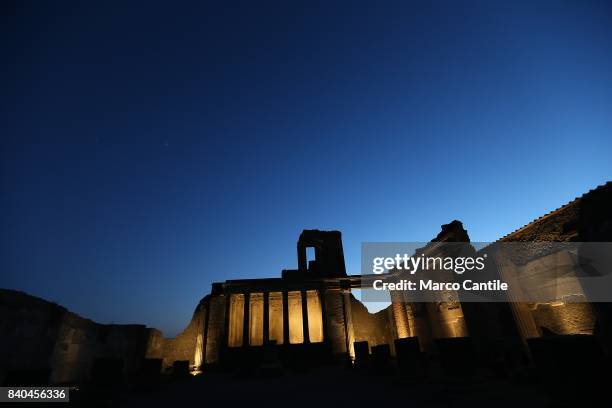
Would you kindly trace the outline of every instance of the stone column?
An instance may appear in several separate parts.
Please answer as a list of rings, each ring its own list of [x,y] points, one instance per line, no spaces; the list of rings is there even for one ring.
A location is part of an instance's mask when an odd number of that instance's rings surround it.
[[[410,333],[410,329],[408,325],[407,318],[406,309],[402,299],[401,294],[396,291],[391,291],[392,308],[392,312],[395,323],[396,332],[399,339],[409,337]]]
[[[225,295],[225,307],[223,335],[223,341],[222,348],[228,347],[229,343],[229,328],[230,322],[231,298],[232,296],[230,292]]]
[[[250,331],[249,323],[250,315],[250,293],[246,292],[244,295],[244,302],[243,325],[243,347],[249,347]]]
[[[347,347],[347,351],[352,361],[355,355],[354,352],[354,341],[355,341],[353,324],[352,315],[351,296],[351,292],[350,288],[344,288],[340,290],[342,291],[344,315],[345,328]]]
[[[305,344],[310,343],[309,330],[308,318],[307,297],[307,291],[303,290],[302,292],[301,290],[302,308],[303,331],[303,343]]]
[[[327,338],[331,346],[332,352],[338,356],[348,353],[346,337],[346,327],[344,315],[344,304],[341,292],[338,289],[322,288],[322,294],[324,301],[326,313],[326,322],[324,322],[327,329]]]
[[[282,292],[283,314],[283,344],[285,345],[289,345],[289,321],[288,298],[288,294],[287,290]]]
[[[267,345],[269,342],[269,292],[263,292],[263,346]]]
[[[416,336],[415,323],[415,318],[414,316],[412,304],[404,302],[404,308],[406,312],[406,317],[409,335],[407,336],[412,337]]]
[[[229,313],[225,313],[227,309],[227,304],[226,299],[229,298],[229,294],[224,295],[211,295],[209,303],[209,321],[207,324],[207,335],[205,340],[206,346],[206,351],[204,357],[205,364],[209,365],[219,363],[221,351],[227,346],[227,331],[225,325],[227,322],[227,318]]]
[[[327,314],[326,307],[326,306],[324,293],[325,289],[321,287],[318,291],[318,294],[321,307],[322,330],[323,332],[323,342],[328,342]]]

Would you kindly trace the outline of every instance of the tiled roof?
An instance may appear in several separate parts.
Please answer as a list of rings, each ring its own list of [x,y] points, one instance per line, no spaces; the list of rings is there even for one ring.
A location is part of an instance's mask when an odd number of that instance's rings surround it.
[[[562,206],[546,214],[539,217],[517,229],[509,233],[497,240],[497,241],[501,241],[508,238],[513,235],[528,228],[538,222],[544,219],[554,215],[560,212],[569,206],[586,197],[596,191],[607,188],[612,188],[612,181],[608,181],[608,182],[588,191],[582,195],[574,199]]]

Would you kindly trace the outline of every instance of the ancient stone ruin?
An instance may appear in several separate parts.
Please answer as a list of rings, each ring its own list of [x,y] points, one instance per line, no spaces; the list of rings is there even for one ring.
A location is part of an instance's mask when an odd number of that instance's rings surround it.
[[[175,339],[165,339],[158,330],[136,325],[101,325],[80,317],[57,305],[17,292],[5,290],[0,292],[0,330],[1,374],[5,379],[20,371],[37,372],[53,384],[88,381],[97,362],[106,359],[120,360],[122,374],[129,376],[141,370],[143,361],[159,360],[159,367],[195,372],[210,370],[245,369],[273,364],[362,364],[365,360],[383,367],[388,359],[395,358],[403,365],[408,360],[417,367],[423,353],[437,356],[442,368],[460,366],[468,371],[469,362],[457,360],[468,353],[478,365],[492,365],[497,363],[512,364],[539,357],[541,353],[537,340],[550,336],[584,335],[604,340],[597,344],[611,344],[610,304],[578,303],[533,304],[512,302],[484,304],[449,302],[410,303],[393,294],[390,307],[372,315],[351,291],[362,287],[361,275],[347,275],[340,231],[303,230],[297,242],[297,269],[283,270],[279,277],[237,280],[214,283],[209,294],[200,301],[188,326]],[[500,241],[557,241],[612,242],[612,183],[608,183],[503,237]],[[469,242],[468,233],[458,220],[445,225],[432,242]],[[314,260],[307,261],[307,248],[314,248]]]

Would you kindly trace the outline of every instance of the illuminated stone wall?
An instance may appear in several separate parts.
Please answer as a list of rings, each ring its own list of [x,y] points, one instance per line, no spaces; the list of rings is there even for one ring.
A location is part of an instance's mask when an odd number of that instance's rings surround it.
[[[544,329],[559,334],[592,334],[595,326],[595,315],[592,305],[585,303],[569,303],[564,301],[564,297],[589,297],[583,291],[577,279],[570,277],[558,280],[559,284],[554,289],[559,296],[559,300],[536,305],[528,303],[511,303],[513,310],[523,339],[541,336]],[[556,242],[579,241],[587,242],[604,238],[605,234],[600,237],[596,236],[587,236],[593,227],[598,228],[595,224],[586,224],[582,222],[592,214],[588,209],[585,214],[584,202],[589,203],[591,192],[584,196],[571,202],[504,237],[499,241],[506,242],[538,242],[545,241]],[[546,270],[548,265],[563,265],[567,254],[557,253],[533,261],[526,265],[520,265],[511,273],[520,273],[523,280],[525,289],[532,291],[545,291],[549,290],[542,275]],[[608,187],[595,192],[598,194],[605,193],[610,194],[610,184]],[[540,296],[549,295],[540,293]]]
[[[551,302],[532,305],[530,306],[536,322],[539,326],[557,334],[593,334],[595,323],[595,318],[592,306],[588,303],[573,303]]]
[[[577,278],[571,269],[576,262],[573,256],[565,252],[559,252],[541,257],[518,268],[524,292],[528,291],[533,298],[554,299],[550,301],[537,304],[527,304],[540,334],[542,329],[558,334],[592,334],[595,326],[595,317],[592,306],[585,301],[586,296]],[[551,270],[560,276],[555,279],[555,285],[550,285],[550,276]]]
[[[193,368],[202,366],[203,355],[204,331],[209,305],[207,297],[198,304],[190,322],[186,328],[180,334],[174,338],[164,338],[160,331],[154,330],[149,337],[146,354],[146,358],[158,358],[163,360],[163,369],[168,369],[176,360],[188,360]]]

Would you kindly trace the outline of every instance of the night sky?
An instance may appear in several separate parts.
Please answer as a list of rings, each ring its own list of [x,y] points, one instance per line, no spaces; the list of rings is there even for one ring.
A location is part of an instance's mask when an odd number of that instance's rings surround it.
[[[1,244],[0,287],[16,289],[60,303],[80,315],[105,323],[144,323],[175,336],[187,323],[199,299],[209,292],[211,283],[228,279],[280,276],[281,269],[296,267],[295,244],[302,228],[341,229],[348,272],[359,273],[360,244],[364,241],[429,241],[439,232],[441,224],[461,219],[474,242],[496,239],[612,178],[612,2],[573,1],[541,2],[346,2],[220,2],[216,5],[143,2],[17,2],[17,6],[4,5],[0,37],[2,47],[0,208]]]

